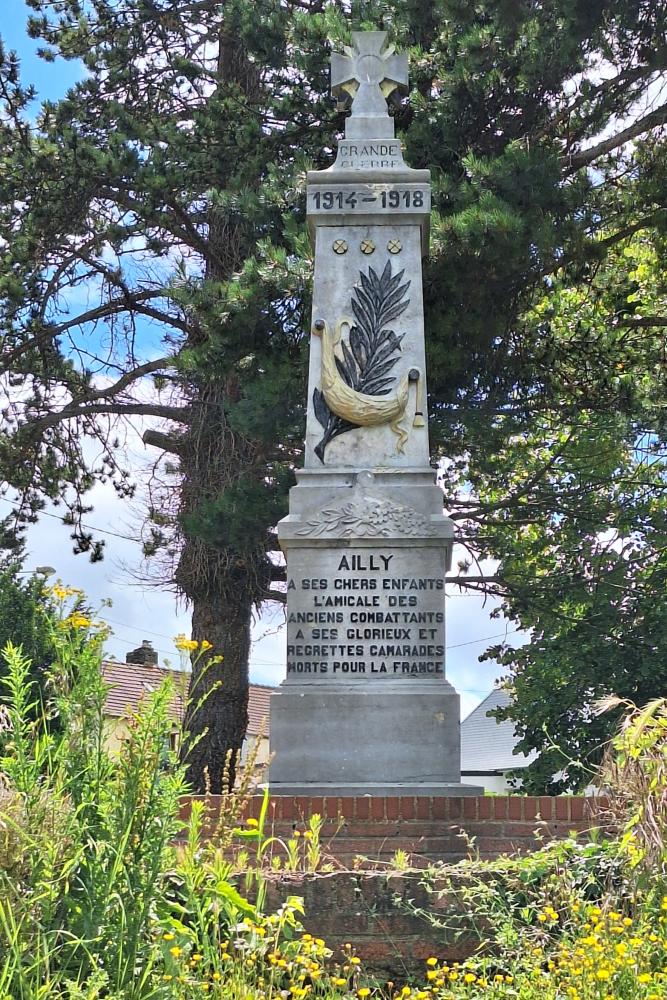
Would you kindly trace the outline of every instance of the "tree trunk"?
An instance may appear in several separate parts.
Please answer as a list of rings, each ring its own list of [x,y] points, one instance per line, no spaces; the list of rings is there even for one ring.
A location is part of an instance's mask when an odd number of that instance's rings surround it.
[[[270,563],[266,554],[266,540],[260,532],[255,540],[234,531],[235,506],[243,500],[225,502],[225,494],[254,472],[256,454],[252,443],[229,428],[225,408],[235,402],[234,384],[212,378],[200,383],[190,409],[191,419],[181,452],[180,526],[183,541],[174,581],[193,609],[192,637],[200,643],[205,640],[213,646],[207,654],[194,653],[182,756],[194,792],[223,792],[223,786],[233,787],[238,757],[247,727],[248,665],[252,612],[270,585]]]
[[[214,646],[211,654],[223,656],[222,662],[209,665],[210,655],[204,654],[195,658],[190,688],[190,699],[183,729],[194,737],[185,748],[184,755],[188,778],[193,788],[200,792],[221,793],[233,785],[238,759],[248,724],[248,660],[250,648],[250,625],[252,605],[242,586],[239,593],[225,587],[225,592],[193,594],[192,637],[199,641],[206,640]]]
[[[223,494],[246,476],[262,475],[255,444],[228,426],[227,411],[239,401],[239,388],[234,374],[221,378],[214,365],[192,386],[191,417],[180,455],[182,476],[180,519],[183,544],[175,579],[179,589],[193,607],[192,638],[213,644],[209,654],[193,655],[193,672],[184,729],[187,736],[182,755],[194,791],[219,793],[234,785],[238,759],[247,728],[250,631],[253,610],[269,587],[270,567],[266,553],[266,542],[253,544],[229,531],[234,512],[218,506]],[[212,254],[206,264],[206,280],[225,282],[238,270],[253,244],[246,223],[233,211],[211,205],[208,212],[208,243]],[[258,90],[260,74],[223,22],[219,33],[218,83],[233,81],[247,94]],[[225,190],[228,167],[220,161],[210,186]],[[189,336],[190,345],[198,349],[206,340],[206,333]],[[209,664],[217,656],[224,660]]]

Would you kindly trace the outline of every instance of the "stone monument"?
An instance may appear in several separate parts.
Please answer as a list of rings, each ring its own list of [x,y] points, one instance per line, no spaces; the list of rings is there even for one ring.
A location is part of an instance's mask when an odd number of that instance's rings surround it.
[[[353,47],[331,57],[332,92],[353,98],[335,163],[329,169],[308,174],[307,209],[315,255],[305,460],[290,495],[290,513],[277,527],[287,563],[287,675],[271,702],[271,791],[280,794],[478,794],[480,789],[460,785],[459,697],[445,678],[445,572],[450,563],[454,528],[442,510],[442,496],[429,463],[421,262],[429,247],[430,172],[406,167],[385,97],[407,82],[407,56],[393,53],[383,31],[352,32]]]

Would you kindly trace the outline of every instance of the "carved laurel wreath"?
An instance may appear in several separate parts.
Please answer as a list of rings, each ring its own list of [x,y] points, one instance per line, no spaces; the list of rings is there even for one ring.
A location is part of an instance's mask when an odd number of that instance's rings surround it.
[[[340,377],[354,390],[375,396],[388,395],[396,379],[390,373],[398,360],[397,352],[401,350],[401,343],[405,334],[398,335],[388,326],[404,312],[410,301],[404,297],[411,283],[409,280],[402,284],[404,269],[392,276],[391,261],[387,261],[381,276],[370,266],[367,275],[360,271],[360,284],[355,286],[351,298],[351,305],[356,322],[350,329],[349,344],[341,343],[343,358],[335,357]],[[326,447],[334,438],[358,426],[332,413],[320,389],[316,388],[313,393],[313,405],[316,418],[324,429],[323,437],[313,450],[323,464]]]

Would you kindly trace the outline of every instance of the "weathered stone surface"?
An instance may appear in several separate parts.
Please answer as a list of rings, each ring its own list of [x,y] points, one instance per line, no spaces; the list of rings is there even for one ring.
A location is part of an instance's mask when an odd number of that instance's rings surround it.
[[[412,371],[418,376],[408,383],[407,405],[400,421],[340,430],[344,422],[318,410],[317,401],[322,385],[323,336],[311,336],[305,468],[428,467],[429,453],[427,421],[420,236],[420,226],[403,224],[400,214],[395,215],[396,222],[370,225],[319,225],[317,229],[313,321],[325,321],[330,336],[340,335],[341,345],[336,352],[342,364],[347,363],[366,394],[377,384],[388,382],[382,387],[392,396]],[[369,362],[363,341],[375,334],[380,345],[373,356],[380,360]],[[338,254],[335,248],[344,242],[347,252]],[[336,424],[330,441],[326,425]],[[387,247],[400,247],[394,254]],[[400,309],[398,317],[391,314]]]
[[[406,167],[384,96],[407,79],[406,59],[387,50],[385,32],[353,33],[354,47],[332,63],[332,86],[353,97],[351,115],[333,167],[308,176],[307,209],[315,247],[315,262],[305,461],[290,497],[290,513],[278,526],[279,540],[287,558],[288,610],[286,678],[271,706],[272,790],[285,793],[462,794],[478,792],[460,785],[459,698],[445,678],[444,576],[451,558],[454,525],[445,515],[429,461],[421,260],[428,247],[429,174]]]
[[[300,683],[284,686],[272,700],[272,734],[275,726],[282,750],[271,767],[271,786],[273,791],[295,791],[294,783],[318,786],[318,794],[400,794],[405,787],[423,786],[430,789],[423,794],[443,794],[441,786],[456,785],[456,794],[461,794],[459,766],[459,697],[444,679],[376,677],[373,683],[355,680],[319,681],[309,688]]]

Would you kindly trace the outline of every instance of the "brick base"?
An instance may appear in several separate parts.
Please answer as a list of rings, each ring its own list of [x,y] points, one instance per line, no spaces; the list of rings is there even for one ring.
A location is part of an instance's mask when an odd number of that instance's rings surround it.
[[[603,812],[607,802],[604,798],[499,796],[465,797],[402,797],[306,798],[278,796],[271,799],[265,834],[286,841],[297,830],[304,832],[308,818],[317,813],[324,819],[321,834],[323,858],[334,870],[313,874],[294,872],[267,873],[265,912],[274,912],[289,895],[302,896],[305,907],[304,927],[315,936],[324,938],[338,960],[344,955],[344,944],[349,941],[369,971],[400,984],[409,976],[423,976],[425,959],[433,955],[448,961],[461,961],[475,953],[480,940],[470,933],[455,934],[435,927],[408,912],[400,901],[410,899],[416,906],[446,908],[453,904],[446,896],[437,904],[422,884],[420,873],[393,871],[390,862],[398,849],[407,852],[414,868],[438,861],[456,862],[473,853],[490,860],[504,853],[526,853],[551,840],[574,834],[583,838],[591,828],[605,826]],[[208,797],[210,824],[225,807],[225,797]],[[246,817],[258,818],[263,798],[259,795],[249,801]],[[274,854],[285,854],[278,842],[270,847]],[[183,817],[188,815],[190,799],[183,802]]]
[[[602,798],[586,798],[578,796],[537,797],[515,796],[444,797],[298,797],[278,796],[271,798],[266,832],[284,840],[296,830],[304,831],[308,818],[317,813],[324,819],[321,838],[326,859],[343,868],[358,867],[357,858],[367,861],[360,867],[372,867],[389,863],[397,850],[408,852],[415,866],[437,861],[456,862],[473,852],[489,860],[505,853],[523,853],[533,850],[545,841],[567,837],[571,833],[584,836],[591,827],[601,826],[600,815],[607,801]],[[210,796],[208,800],[212,825],[220,810],[225,808],[225,796]],[[246,817],[258,817],[262,801],[261,795],[250,799]],[[188,814],[188,799],[183,804],[183,816]]]

